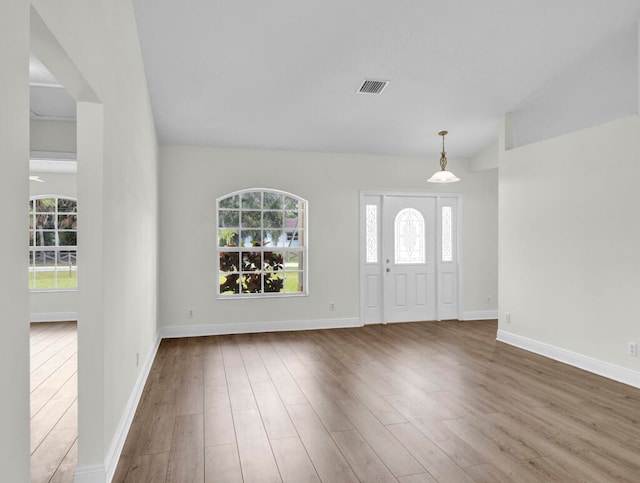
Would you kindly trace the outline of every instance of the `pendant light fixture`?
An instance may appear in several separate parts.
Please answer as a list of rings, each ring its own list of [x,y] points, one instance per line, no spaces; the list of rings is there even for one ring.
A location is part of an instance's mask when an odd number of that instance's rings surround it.
[[[435,173],[432,177],[427,180],[428,182],[437,183],[450,183],[459,181],[461,180],[451,172],[446,170],[447,161],[445,149],[445,144],[444,139],[448,132],[449,131],[440,131],[438,135],[442,136],[442,149],[440,161],[440,170]]]

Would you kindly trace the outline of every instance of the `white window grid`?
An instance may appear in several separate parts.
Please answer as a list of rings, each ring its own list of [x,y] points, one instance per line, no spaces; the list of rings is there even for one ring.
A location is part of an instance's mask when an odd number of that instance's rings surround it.
[[[76,290],[77,283],[77,199],[68,196],[56,195],[39,195],[30,197],[29,202],[29,289],[33,291],[62,290]],[[50,281],[44,282],[44,276],[51,277]],[[61,204],[69,205],[61,210]],[[68,243],[71,239],[75,243]]]
[[[266,297],[308,295],[307,233],[308,221],[306,200],[293,194],[282,191],[262,188],[252,188],[231,193],[217,199],[217,263],[218,283],[217,293],[219,298]]]

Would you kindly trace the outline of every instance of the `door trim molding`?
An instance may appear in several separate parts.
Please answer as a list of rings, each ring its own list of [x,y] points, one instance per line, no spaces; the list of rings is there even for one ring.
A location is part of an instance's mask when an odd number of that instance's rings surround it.
[[[359,192],[359,273],[359,297],[360,319],[364,324],[379,323],[375,321],[365,321],[365,296],[364,292],[366,284],[365,261],[366,228],[365,219],[365,197],[379,197],[381,209],[384,196],[405,197],[416,197],[435,198],[437,207],[440,207],[440,200],[446,198],[457,198],[456,242],[457,264],[456,318],[462,320],[463,316],[462,308],[463,294],[463,257],[462,242],[462,194],[457,192],[445,193],[408,192],[396,191],[374,191],[364,190]],[[440,321],[439,293],[440,277],[439,270],[436,270],[436,319]],[[382,276],[383,265],[380,263],[380,275]],[[441,218],[436,214],[436,222]],[[440,234],[440,227],[436,232]]]

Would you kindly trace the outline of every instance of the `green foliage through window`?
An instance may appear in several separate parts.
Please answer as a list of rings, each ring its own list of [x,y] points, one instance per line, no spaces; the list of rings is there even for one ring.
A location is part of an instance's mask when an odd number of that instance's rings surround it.
[[[306,294],[306,201],[294,195],[274,190],[254,189],[230,194],[217,200],[217,239],[219,296],[292,294]]]
[[[40,196],[29,199],[29,289],[68,289],[77,287],[77,200],[55,196]]]

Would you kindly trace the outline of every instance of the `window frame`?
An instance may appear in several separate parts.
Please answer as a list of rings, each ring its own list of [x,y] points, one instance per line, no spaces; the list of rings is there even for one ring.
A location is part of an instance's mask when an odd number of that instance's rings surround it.
[[[216,253],[216,298],[220,300],[229,300],[263,298],[300,297],[305,297],[309,295],[308,274],[308,231],[309,227],[308,206],[307,200],[295,194],[280,190],[268,188],[249,188],[228,193],[216,199],[215,235]],[[301,270],[292,270],[288,273],[297,273],[302,282],[302,290],[298,292],[285,292],[286,281],[283,281],[283,291],[269,292],[264,292],[264,274],[269,272],[265,267],[263,257],[261,269],[249,272],[238,269],[238,277],[251,273],[258,274],[261,281],[261,292],[243,292],[241,281],[239,292],[233,293],[221,293],[221,277],[234,272],[226,272],[221,269],[220,257],[222,253],[238,253],[238,260],[241,264],[242,253],[260,253],[262,258],[264,253],[274,252],[291,253],[299,253],[302,258]],[[302,221],[301,225],[291,232],[297,234],[298,246],[271,246],[265,245],[245,246],[239,240],[237,246],[221,246],[219,230],[226,229],[237,229],[239,239],[242,230],[253,231],[260,231],[264,236],[264,230],[280,228],[265,226],[264,213],[283,211],[283,233],[287,233],[285,217],[287,210],[285,206],[277,209],[264,206],[264,193],[270,193],[291,198],[298,203],[298,219]],[[229,227],[221,226],[221,213],[234,211],[243,212],[242,202],[240,201],[237,208],[221,208],[220,204],[224,200],[237,196],[241,200],[243,194],[260,192],[260,208],[246,208],[247,213],[260,212],[260,226],[243,227],[239,220],[237,226]],[[285,278],[287,271],[284,259],[281,272]]]
[[[77,259],[78,243],[77,238],[78,234],[77,223],[78,212],[77,207],[77,198],[72,196],[56,194],[38,194],[29,197],[29,211],[28,246],[29,260],[28,265],[29,281],[28,288],[29,292],[64,292],[77,291],[78,287],[77,270]],[[55,199],[55,205],[54,210],[50,212],[53,217],[53,228],[46,229],[48,233],[53,233],[55,242],[54,245],[36,245],[35,238],[36,227],[35,218],[38,213],[45,213],[36,211],[37,201],[43,199]],[[54,287],[36,287],[36,281],[37,265],[35,261],[35,254],[40,252],[55,252],[53,269],[51,270],[54,274]],[[70,270],[75,271],[75,286],[71,287],[61,287],[58,283],[58,272],[66,271],[66,269],[62,270],[58,265],[59,257],[60,252],[75,252],[75,261],[74,265],[70,265]],[[73,229],[60,229],[59,224],[59,216],[74,215],[76,218],[76,227]],[[60,233],[75,233],[76,241],[76,245],[60,245]],[[76,203],[75,211],[60,211],[60,200],[69,200]],[[34,236],[33,245],[31,242],[31,236],[32,232]]]

